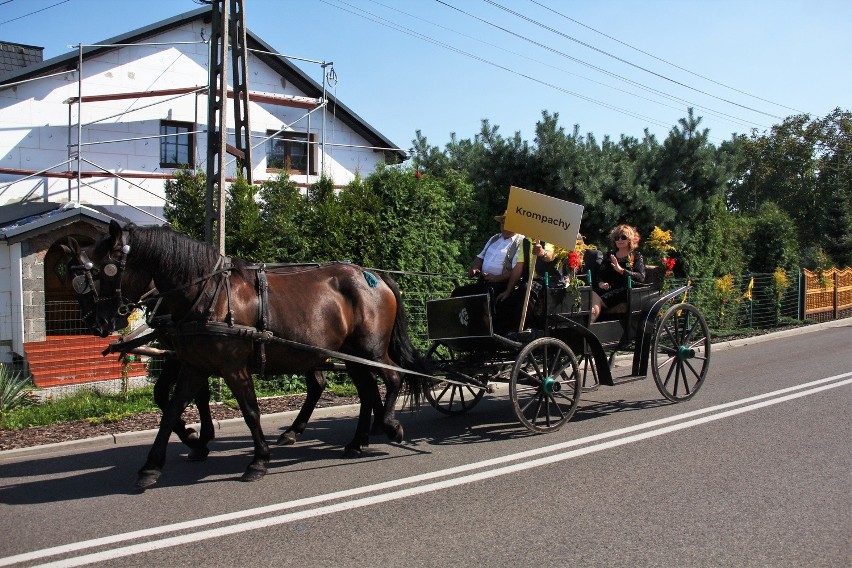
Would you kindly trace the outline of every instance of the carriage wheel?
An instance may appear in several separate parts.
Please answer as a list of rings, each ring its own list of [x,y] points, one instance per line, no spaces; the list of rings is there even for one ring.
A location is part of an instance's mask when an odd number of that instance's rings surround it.
[[[652,351],[652,373],[660,393],[666,398],[675,402],[685,401],[693,397],[702,385],[706,377],[709,366],[711,341],[708,327],[703,316],[695,306],[688,304],[677,304],[668,309],[659,322],[655,332]]]
[[[439,380],[431,380],[425,391],[425,395],[430,404],[439,412],[450,415],[457,415],[465,413],[474,407],[483,397],[485,390],[475,386],[461,385]],[[435,342],[430,346],[426,356],[434,367],[434,375],[438,377],[450,375],[457,360],[454,351],[443,343]]]
[[[513,368],[510,383],[510,395],[515,413],[520,422],[530,430],[538,432],[556,431],[572,417],[579,402],[582,382],[576,357],[572,351],[563,341],[550,337],[542,337],[527,344],[520,352]]]

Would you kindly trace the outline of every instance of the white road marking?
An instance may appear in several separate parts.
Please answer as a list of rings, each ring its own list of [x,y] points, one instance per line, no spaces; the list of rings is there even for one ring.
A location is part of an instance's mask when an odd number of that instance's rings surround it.
[[[184,522],[171,524],[58,546],[7,557],[0,559],[0,567],[23,562],[185,530],[313,505],[372,493],[517,461],[524,461],[490,470],[333,504],[163,539],[60,560],[40,565],[47,567],[72,567],[220,537],[372,505],[484,480],[566,460],[708,423],[846,385],[852,383],[852,371],[787,388],[612,431],[479,462],[347,490]],[[562,453],[554,453],[578,446],[583,447]],[[529,461],[530,457],[554,454]],[[649,431],[626,435],[643,430]],[[604,442],[607,438],[618,438]]]

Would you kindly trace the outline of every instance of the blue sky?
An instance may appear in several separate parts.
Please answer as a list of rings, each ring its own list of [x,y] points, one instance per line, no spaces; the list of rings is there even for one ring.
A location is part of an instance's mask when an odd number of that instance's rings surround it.
[[[460,138],[470,138],[479,132],[481,119],[488,119],[506,137],[518,132],[532,143],[535,125],[544,110],[558,114],[561,126],[602,137],[641,136],[646,127],[661,140],[692,105],[716,144],[736,133],[763,131],[792,114],[826,115],[835,108],[852,109],[852,76],[849,59],[852,49],[852,2],[845,0],[326,0],[244,0],[248,27],[280,52],[310,59],[334,62],[337,97],[403,149],[408,149],[417,129],[442,149],[453,131]],[[45,47],[45,59],[68,52],[70,45],[93,43],[199,7],[195,0],[0,0],[0,39]],[[318,65],[300,64],[317,82],[322,79]]]

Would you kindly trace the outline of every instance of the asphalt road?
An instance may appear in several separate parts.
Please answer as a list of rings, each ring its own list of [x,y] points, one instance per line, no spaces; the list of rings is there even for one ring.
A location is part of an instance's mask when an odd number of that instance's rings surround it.
[[[236,481],[248,463],[252,445],[244,424],[227,424],[219,433],[207,463],[188,463],[180,444],[173,442],[160,484],[141,495],[130,490],[152,438],[151,433],[39,449],[0,452],[0,566],[249,566],[534,566],[852,566],[852,452],[849,410],[852,405],[852,319],[813,328],[714,346],[709,378],[694,400],[678,405],[663,401],[651,378],[587,393],[574,420],[557,433],[533,436],[518,425],[504,391],[490,396],[463,417],[444,417],[430,408],[401,416],[408,436],[405,445],[390,444],[377,436],[365,457],[343,460],[341,448],[351,437],[355,422],[353,408],[322,409],[296,447],[274,447],[269,476],[252,485]],[[266,437],[272,440],[292,416],[264,416]]]

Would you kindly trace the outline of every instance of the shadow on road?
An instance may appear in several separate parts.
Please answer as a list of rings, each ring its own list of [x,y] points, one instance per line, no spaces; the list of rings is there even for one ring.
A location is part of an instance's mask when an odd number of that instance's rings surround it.
[[[445,416],[426,405],[418,411],[397,413],[406,433],[406,441],[401,444],[393,443],[382,433],[371,435],[370,444],[357,458],[343,458],[343,446],[349,442],[355,430],[355,417],[315,418],[293,446],[273,445],[279,433],[278,424],[264,424],[272,455],[268,476],[345,467],[357,463],[400,459],[412,456],[431,453],[434,446],[472,444],[537,436],[518,423],[507,396],[494,396],[485,398],[469,412],[458,416]],[[0,471],[0,503],[11,505],[52,503],[132,493],[137,471],[144,463],[150,444],[145,440],[136,444],[94,449],[69,450],[68,455],[40,456],[4,464]],[[220,434],[210,445],[210,455],[204,463],[186,461],[187,448],[173,437],[170,443],[163,475],[154,489],[199,484],[213,484],[239,479],[251,459],[253,448],[247,429],[245,434]],[[606,402],[582,402],[572,421],[583,421],[613,414],[670,405],[667,400],[618,400]]]

